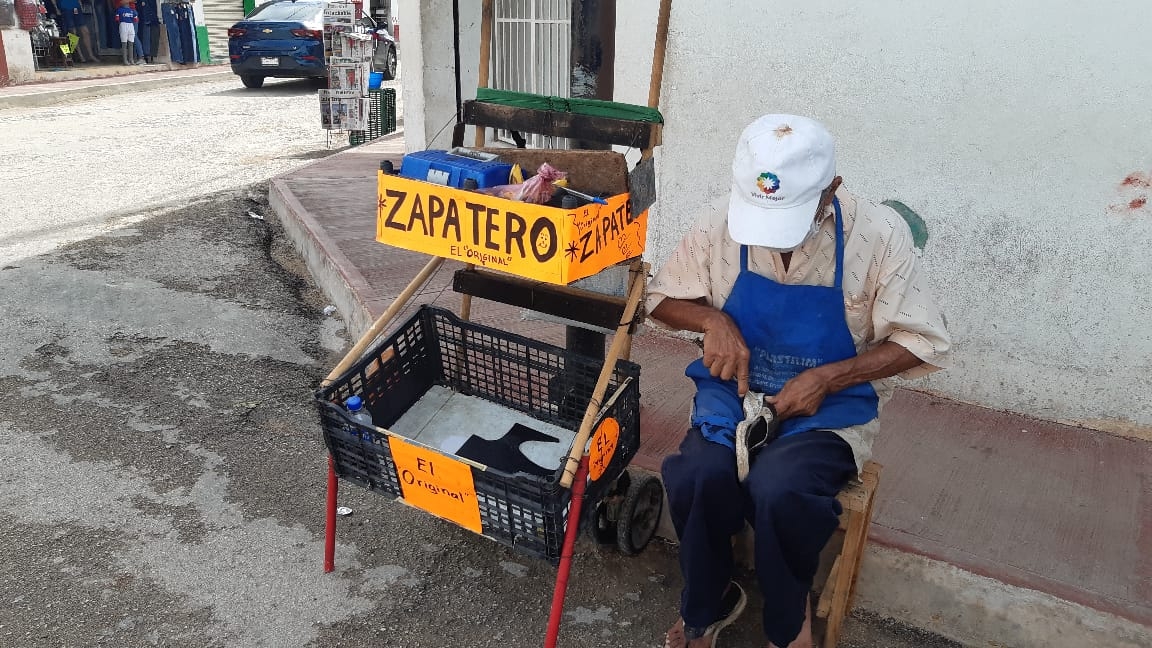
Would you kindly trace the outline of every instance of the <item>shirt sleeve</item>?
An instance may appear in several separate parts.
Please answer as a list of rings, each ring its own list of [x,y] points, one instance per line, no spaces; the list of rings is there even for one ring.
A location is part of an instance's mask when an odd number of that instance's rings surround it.
[[[951,365],[951,341],[942,312],[934,302],[921,266],[919,254],[914,247],[912,235],[902,218],[896,216],[897,225],[880,266],[878,287],[872,311],[872,319],[876,341],[892,341],[906,348],[925,363],[900,374],[901,379],[915,379]]]
[[[699,219],[685,235],[672,255],[664,262],[648,285],[646,303],[647,312],[651,313],[667,298],[687,300],[705,299],[710,304],[712,300],[710,274],[710,253],[713,245],[711,241],[712,228],[709,217],[705,216]],[[667,326],[654,318],[652,320],[663,326]]]

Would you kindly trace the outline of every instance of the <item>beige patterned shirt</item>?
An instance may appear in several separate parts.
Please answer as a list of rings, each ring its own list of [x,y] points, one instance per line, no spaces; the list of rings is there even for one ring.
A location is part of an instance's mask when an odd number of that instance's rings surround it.
[[[912,235],[905,221],[894,210],[859,199],[842,188],[836,193],[841,205],[845,234],[843,289],[846,319],[859,353],[891,340],[907,349],[926,363],[899,375],[909,380],[950,366],[950,338],[941,312],[933,300],[921,270],[919,252],[914,248]],[[702,215],[648,285],[647,309],[650,314],[666,297],[688,300],[704,298],[709,305],[722,309],[740,270],[740,245],[728,236],[726,204]],[[834,214],[831,206],[821,218],[819,231],[794,252],[787,273],[779,254],[763,248],[749,247],[747,269],[784,284],[833,286],[835,259]],[[851,445],[859,468],[871,457],[871,446],[879,427],[878,418],[868,423],[835,431]],[[882,406],[890,399],[894,389],[891,380],[872,381]]]

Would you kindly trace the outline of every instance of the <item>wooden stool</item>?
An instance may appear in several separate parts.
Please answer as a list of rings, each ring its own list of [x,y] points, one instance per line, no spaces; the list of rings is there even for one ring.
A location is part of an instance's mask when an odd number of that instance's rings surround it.
[[[865,548],[873,510],[874,498],[882,465],[870,461],[865,464],[859,481],[850,484],[837,496],[844,510],[840,518],[839,530],[843,531],[843,538],[838,549],[835,536],[829,543],[821,560],[822,565],[826,563],[825,557],[835,556],[819,596],[814,621],[821,620],[825,622],[822,648],[835,648],[839,640],[845,616],[851,609],[860,567]],[[819,573],[816,582],[821,582]]]

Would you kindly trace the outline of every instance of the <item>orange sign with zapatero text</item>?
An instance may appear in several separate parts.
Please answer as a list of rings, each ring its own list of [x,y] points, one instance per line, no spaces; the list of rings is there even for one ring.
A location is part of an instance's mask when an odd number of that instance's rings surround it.
[[[645,244],[648,212],[632,216],[629,194],[625,193],[606,198],[607,205],[590,204],[574,209],[564,209],[510,200],[379,172],[377,238],[379,242],[406,249],[461,261],[527,278],[563,285],[595,274],[606,268],[642,255]]]

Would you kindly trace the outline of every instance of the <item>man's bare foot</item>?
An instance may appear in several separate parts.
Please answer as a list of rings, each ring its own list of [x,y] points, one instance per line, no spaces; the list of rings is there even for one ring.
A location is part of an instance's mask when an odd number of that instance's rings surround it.
[[[682,618],[666,633],[665,648],[711,648],[712,644],[712,636],[706,636],[690,641],[687,640],[684,634],[684,623]]]
[[[811,602],[806,607],[805,619],[800,632],[796,639],[789,643],[787,648],[813,648],[813,644],[811,630]],[[770,642],[768,648],[779,648]]]

